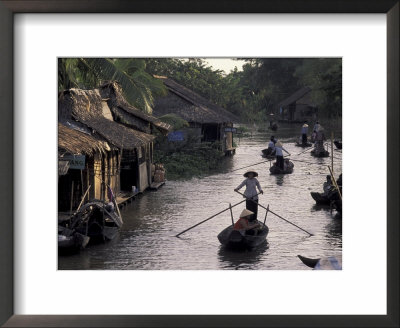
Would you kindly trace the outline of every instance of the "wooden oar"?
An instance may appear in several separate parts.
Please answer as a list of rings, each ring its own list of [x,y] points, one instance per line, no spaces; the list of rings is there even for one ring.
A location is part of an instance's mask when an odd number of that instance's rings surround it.
[[[270,210],[269,207],[267,208],[250,198],[245,198],[248,199],[255,203],[262,208],[265,209],[281,219],[292,225],[305,232],[311,236],[313,236],[314,235],[304,229],[300,227],[286,219]],[[236,192],[245,197],[247,197],[246,196],[238,191],[236,191]]]
[[[303,151],[298,154],[296,154],[296,156],[300,155],[314,148],[314,146],[313,146],[311,147],[310,147]]]
[[[190,230],[207,221],[228,210],[231,209],[236,206],[246,201],[247,200],[242,200],[242,201],[231,206],[219,212],[204,220],[179,233],[174,237],[178,237],[182,234]]]

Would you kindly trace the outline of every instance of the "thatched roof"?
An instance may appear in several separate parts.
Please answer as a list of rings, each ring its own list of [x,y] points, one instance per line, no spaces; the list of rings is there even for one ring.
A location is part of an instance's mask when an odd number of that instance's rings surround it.
[[[147,114],[143,112],[131,105],[127,102],[123,95],[122,90],[119,84],[115,82],[111,82],[101,86],[99,90],[103,98],[103,99],[107,99],[107,103],[112,112],[119,118],[123,120],[125,123],[145,132],[151,132],[146,129],[146,124],[149,128],[151,124],[152,125],[159,130],[164,134],[168,134],[172,129],[170,125],[161,121],[155,117]]]
[[[238,122],[239,120],[236,116],[223,108],[213,103],[189,89],[181,85],[169,78],[161,76],[154,76],[157,78],[161,79],[169,91],[167,96],[157,98],[155,104],[153,111],[154,115],[159,117],[168,114],[176,114],[188,122],[205,123],[213,123]]]
[[[105,118],[102,97],[98,89],[90,90],[74,89],[70,89],[61,93],[59,97],[59,121],[72,118],[85,124],[107,140],[109,142],[119,148],[129,149],[133,149],[148,143],[154,140],[155,136],[138,131],[115,122],[109,118]]]
[[[58,144],[59,150],[69,153],[73,155],[79,155],[79,154],[92,156],[96,152],[100,152],[104,153],[110,150],[110,147],[107,142],[93,135],[91,135],[64,125],[65,124],[58,123]]]
[[[278,103],[278,108],[282,107],[282,108],[287,106],[295,102],[303,97],[310,92],[311,92],[311,88],[306,86],[301,88],[294,93],[292,95]]]

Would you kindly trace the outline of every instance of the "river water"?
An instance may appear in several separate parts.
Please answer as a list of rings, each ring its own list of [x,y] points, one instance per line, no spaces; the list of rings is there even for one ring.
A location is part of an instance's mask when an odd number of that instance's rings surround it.
[[[218,233],[232,223],[229,211],[218,216],[176,238],[176,234],[237,202],[243,198],[232,190],[243,181],[243,173],[248,169],[232,170],[265,160],[261,157],[261,150],[266,147],[271,132],[255,132],[250,136],[234,140],[238,145],[235,156],[225,159],[219,171],[205,177],[181,181],[169,181],[156,192],[145,192],[121,211],[124,220],[124,224],[117,239],[103,244],[90,245],[78,254],[70,255],[60,255],[58,263],[59,269],[83,270],[88,269],[132,270],[143,269],[161,270],[170,269],[176,270],[187,269],[218,269],[305,270],[309,269],[297,258],[298,254],[308,257],[341,256],[342,250],[342,220],[335,218],[336,211],[330,212],[329,208],[317,207],[310,195],[311,191],[322,191],[322,185],[329,171],[326,165],[330,165],[331,158],[313,158],[309,152],[297,155],[304,150],[294,145],[298,127],[281,127],[275,134],[283,143],[285,148],[290,152],[294,163],[294,171],[291,175],[275,176],[269,174],[269,162],[252,167],[259,173],[258,179],[264,191],[258,202],[266,207],[269,203],[271,210],[313,234],[311,236],[269,213],[267,217],[267,224],[270,230],[265,245],[253,251],[230,251],[223,248],[217,238]],[[341,172],[342,152],[334,149],[334,168],[336,179]],[[244,207],[244,203],[232,209],[236,220]],[[265,210],[259,208],[258,219],[264,220]]]

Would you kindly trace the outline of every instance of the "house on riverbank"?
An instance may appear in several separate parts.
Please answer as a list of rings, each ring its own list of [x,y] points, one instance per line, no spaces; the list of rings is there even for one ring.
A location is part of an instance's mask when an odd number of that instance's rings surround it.
[[[152,185],[153,142],[156,137],[152,133],[155,128],[165,135],[171,130],[169,125],[164,123],[152,116],[141,112],[126,102],[117,83],[109,83],[97,89],[91,90],[73,89],[65,90],[59,94],[58,110],[59,116],[59,160],[62,166],[69,166],[59,180],[59,193],[61,204],[64,208],[61,192],[70,195],[73,181],[77,192],[76,197],[80,198],[89,186],[91,187],[87,198],[106,199],[108,186],[112,189],[115,195],[123,193],[128,196],[133,194],[132,189],[134,185],[140,193]],[[70,164],[79,160],[84,163],[77,171]]]
[[[197,137],[198,142],[219,142],[221,151],[227,154],[232,154],[236,151],[233,145],[233,123],[240,121],[236,116],[225,109],[211,102],[198,94],[169,78],[162,76],[154,76],[162,80],[169,93],[165,96],[156,98],[153,114],[159,118],[169,114],[173,114],[181,118],[189,123],[189,128],[181,131],[183,137],[188,133]]]
[[[311,97],[311,93],[312,89],[306,86],[301,88],[291,95],[285,99],[278,103],[277,108],[278,116],[277,114],[278,121],[282,122],[297,123],[301,123],[305,121],[315,121],[318,116],[318,111],[317,107],[313,103]]]

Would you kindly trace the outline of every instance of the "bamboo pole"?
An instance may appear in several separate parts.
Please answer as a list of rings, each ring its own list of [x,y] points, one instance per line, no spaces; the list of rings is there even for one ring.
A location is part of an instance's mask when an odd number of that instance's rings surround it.
[[[85,198],[91,187],[91,185],[89,185],[89,186],[82,198],[82,199],[76,211],[77,212],[78,212],[83,203]]]
[[[267,208],[257,202],[256,202],[250,198],[245,198],[248,199],[255,203],[262,208],[267,210],[273,214],[274,215],[285,221],[290,224],[305,232],[311,236],[313,236],[314,235],[304,229],[300,227],[286,219],[270,210],[269,209],[269,205],[268,208]],[[236,192],[245,197],[246,196],[238,191],[236,191]]]
[[[176,235],[175,236],[175,237],[179,237],[182,234],[190,230],[207,221],[228,210],[246,201],[246,199],[240,202],[233,205],[232,206],[225,209],[219,212],[204,220],[179,233]]]
[[[342,196],[339,188],[337,184],[336,180],[333,175],[333,171],[332,171],[330,166],[328,166],[328,168],[330,172],[332,179],[332,180],[334,183],[335,187],[337,190],[341,200],[342,200]]]
[[[333,139],[334,135],[332,130],[331,133],[331,162],[332,172],[332,176],[334,173],[333,158]]]
[[[70,203],[70,216],[72,216],[73,199],[74,191],[74,179],[72,182],[71,192]]]

